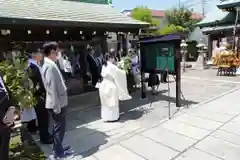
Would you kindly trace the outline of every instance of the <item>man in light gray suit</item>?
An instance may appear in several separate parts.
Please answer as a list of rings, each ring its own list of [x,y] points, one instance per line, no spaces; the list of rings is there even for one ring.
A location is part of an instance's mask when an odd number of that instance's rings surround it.
[[[44,58],[44,63],[42,67],[42,74],[44,83],[46,90],[46,106],[45,106],[49,111],[52,116],[54,122],[53,131],[53,141],[54,139],[53,145],[54,157],[58,159],[59,158],[73,157],[72,156],[72,154],[68,151],[70,151],[70,147],[69,146],[65,147],[63,147],[62,142],[64,138],[66,126],[66,108],[68,104],[67,89],[62,75],[60,71],[55,62],[57,61],[58,49],[58,44],[55,42],[49,42],[51,43],[44,44],[43,48],[45,57]]]

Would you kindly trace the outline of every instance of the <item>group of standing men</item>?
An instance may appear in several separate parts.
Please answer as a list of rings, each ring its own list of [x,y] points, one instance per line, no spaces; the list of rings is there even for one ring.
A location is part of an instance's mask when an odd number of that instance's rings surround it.
[[[42,66],[39,65],[40,58],[37,52],[33,55],[27,68],[32,72],[30,77],[33,83],[35,88],[35,92],[34,94],[37,100],[37,104],[34,107],[37,116],[39,133],[41,142],[45,144],[49,144],[53,143],[53,159],[56,159],[69,157],[73,157],[72,152],[70,146],[63,147],[62,142],[64,138],[66,126],[66,109],[68,104],[67,89],[62,75],[58,67],[55,62],[57,61],[58,53],[59,48],[57,42],[51,42],[43,45],[44,60]],[[10,128],[5,124],[3,120],[8,110],[13,104],[11,98],[5,98],[4,99],[5,95],[10,95],[7,89],[5,90],[1,89],[0,92],[0,157],[1,160],[8,160],[8,153],[10,137]],[[51,115],[53,122],[53,129],[52,133],[49,133],[49,115]],[[3,81],[0,81],[0,88],[7,88]],[[30,122],[30,127],[35,122]],[[1,75],[1,80],[4,75]]]

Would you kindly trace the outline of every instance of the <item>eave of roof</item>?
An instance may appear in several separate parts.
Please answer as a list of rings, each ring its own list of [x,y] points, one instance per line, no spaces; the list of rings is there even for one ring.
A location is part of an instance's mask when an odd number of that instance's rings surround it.
[[[196,26],[203,27],[207,27],[213,25],[219,24],[223,24],[229,22],[233,19],[234,13],[228,12],[223,11],[217,8],[217,6],[215,6],[210,10],[209,14],[208,12],[207,14],[203,20],[196,24]]]
[[[217,5],[218,8],[221,9],[225,9],[234,7],[238,7],[236,6],[240,7],[240,0],[227,0],[225,1],[224,1]]]
[[[181,40],[185,35],[184,33],[172,33],[174,34],[159,35],[160,36],[146,37],[142,38],[137,42],[142,44],[147,43],[161,42],[172,41]]]
[[[54,0],[17,0],[19,1],[13,0],[0,0],[0,17],[1,19],[0,24],[12,22],[9,24],[15,24],[21,20],[31,23],[31,20],[38,21],[41,23],[41,21],[52,23],[70,24],[73,23],[77,26],[81,27],[81,24],[93,25],[96,24],[112,24],[119,25],[119,28],[123,27],[132,26],[139,28],[149,27],[149,23],[142,22],[135,20],[130,17],[126,16],[116,9],[109,5],[97,4],[86,3],[70,1]],[[2,21],[3,18],[6,21]]]
[[[232,31],[234,29],[235,25],[225,25],[223,26],[210,27],[206,27],[202,29],[202,31],[204,34],[218,32],[228,31]],[[240,28],[240,25],[235,26],[238,28]]]

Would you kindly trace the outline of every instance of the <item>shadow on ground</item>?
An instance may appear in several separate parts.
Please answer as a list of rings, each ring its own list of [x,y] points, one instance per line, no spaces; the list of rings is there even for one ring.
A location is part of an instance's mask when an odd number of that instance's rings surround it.
[[[109,141],[107,140],[108,136],[105,133],[98,131],[94,129],[88,128],[88,126],[84,126],[86,127],[80,127],[71,132],[71,131],[66,134],[64,142],[66,142],[66,144],[71,144],[71,146],[74,150],[76,155],[84,158],[85,157],[89,156],[95,153],[99,150],[99,147],[107,143]]]
[[[159,102],[160,105],[161,103],[162,102],[168,102],[168,101],[172,104],[176,104],[176,98],[174,97],[169,97],[163,94],[167,92],[167,90],[163,90],[159,91],[158,95],[153,96],[150,92],[147,92],[147,97],[149,97],[145,99],[141,99],[141,94],[140,90],[136,90],[138,91],[132,93],[132,99],[125,101],[121,101],[120,104],[120,109],[121,117],[119,121],[124,122],[128,120],[134,120],[138,119],[144,115],[146,113],[150,112],[152,108],[153,107],[151,107],[154,102]],[[98,105],[97,107],[88,109],[79,113],[76,113],[76,111],[69,112],[68,116],[69,120],[75,120],[79,121],[79,125],[80,124],[90,123],[98,120],[102,118],[100,117],[101,111],[101,109]],[[181,104],[187,106],[193,104],[197,104],[197,102],[186,100],[181,100]],[[146,108],[140,106],[146,106],[144,105],[148,105],[150,106]],[[136,110],[135,109],[140,107],[140,109]],[[160,107],[165,107],[163,106],[157,106]]]
[[[102,123],[100,115],[101,111],[100,106],[84,110],[70,110],[67,115],[67,132],[64,140],[65,144],[70,144],[76,153],[79,158],[87,157],[97,152],[102,147],[107,146],[112,139],[118,134],[121,136],[121,132],[123,131],[122,127],[126,127],[129,121],[132,122],[146,115],[145,117],[151,118],[150,121],[144,122],[147,126],[153,122],[157,122],[167,116],[166,111],[165,105],[168,100],[173,104],[175,103],[175,98],[166,96],[167,90],[163,90],[159,92],[157,96],[152,96],[151,93],[147,92],[147,99],[140,99],[140,89],[132,94],[132,99],[127,101],[120,102],[120,108],[121,116],[119,121],[115,123]],[[38,143],[42,151],[48,155],[52,153],[52,146],[41,145]],[[196,104],[196,102],[184,100],[182,103],[190,105],[191,104]],[[135,131],[130,130],[123,134],[127,134]],[[34,140],[38,139],[35,136]],[[131,128],[135,126],[133,125]]]
[[[66,132],[66,133],[63,144],[67,145],[68,144],[71,146],[74,152],[74,155],[78,156],[79,159],[90,156],[98,151],[100,147],[101,146],[107,143],[109,141],[107,140],[108,136],[105,133],[98,131],[94,129],[89,128],[86,126],[80,126],[82,127],[78,127],[71,131]],[[37,145],[40,146],[41,151],[43,151],[46,157],[48,157],[53,154],[52,149],[52,145],[45,145],[41,144],[39,140],[38,135],[32,135]]]

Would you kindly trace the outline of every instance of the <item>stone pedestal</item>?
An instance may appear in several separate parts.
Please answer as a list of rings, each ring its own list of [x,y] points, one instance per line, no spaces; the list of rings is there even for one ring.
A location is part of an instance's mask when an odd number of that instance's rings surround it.
[[[195,69],[200,69],[198,70],[206,69],[206,64],[204,58],[204,54],[202,53],[200,53],[196,62]]]
[[[186,70],[186,63],[185,62],[181,62],[180,67],[181,65],[181,72],[185,72]]]

